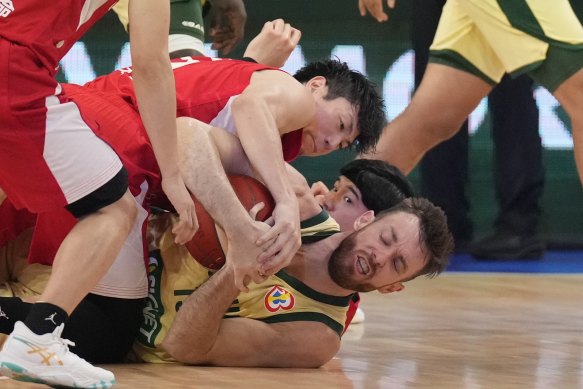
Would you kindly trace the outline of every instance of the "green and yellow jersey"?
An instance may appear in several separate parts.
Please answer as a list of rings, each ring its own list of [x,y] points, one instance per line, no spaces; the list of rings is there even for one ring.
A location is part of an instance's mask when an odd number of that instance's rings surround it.
[[[159,249],[151,252],[149,270],[150,288],[142,325],[133,349],[135,360],[147,362],[175,362],[160,346],[184,300],[198,287],[211,277],[213,273],[198,263],[183,246],[179,246],[173,243],[173,238],[169,229],[160,238]],[[248,292],[240,293],[225,314],[225,318],[242,317],[258,320],[268,323],[299,321],[316,321],[325,324],[341,335],[343,331],[347,312],[351,296],[341,297],[323,294],[311,288],[296,278],[282,270],[268,278],[261,284],[250,283]],[[339,232],[339,225],[323,210],[319,215],[302,223],[302,240],[313,242]]]

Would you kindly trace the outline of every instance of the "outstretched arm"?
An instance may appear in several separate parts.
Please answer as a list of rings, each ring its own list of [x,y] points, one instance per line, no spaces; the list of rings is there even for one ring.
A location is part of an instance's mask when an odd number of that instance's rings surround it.
[[[133,68],[133,79],[141,117],[151,142],[162,176],[162,188],[179,215],[180,220],[175,231],[177,243],[184,243],[193,237],[197,226],[194,205],[180,174],[177,157],[176,110],[175,84],[168,54],[167,38],[169,25],[169,0],[141,1],[131,0],[129,6],[131,52]]]
[[[222,366],[263,367],[296,367],[311,368],[320,367],[331,359],[339,349],[340,339],[336,333],[324,324],[315,322],[298,322],[267,324],[257,320],[245,318],[222,318],[226,311],[238,294],[238,289],[233,285],[234,273],[228,262],[225,266],[194,292],[183,303],[162,345],[169,354],[180,362],[198,365],[202,364]]]

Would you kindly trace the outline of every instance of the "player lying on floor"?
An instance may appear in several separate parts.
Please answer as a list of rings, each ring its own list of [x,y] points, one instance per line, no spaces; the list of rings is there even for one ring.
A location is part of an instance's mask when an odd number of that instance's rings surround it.
[[[310,226],[315,232],[294,256],[288,266],[273,275],[259,275],[260,280],[248,284],[248,290],[240,293],[234,283],[233,269],[228,260],[223,268],[211,276],[186,249],[173,244],[169,226],[158,241],[159,257],[152,256],[150,264],[152,285],[142,327],[133,351],[138,359],[148,361],[177,361],[192,364],[206,364],[222,366],[318,367],[327,362],[338,350],[350,301],[354,293],[376,290],[385,293],[402,290],[404,282],[423,274],[436,275],[445,268],[453,247],[453,242],[443,212],[425,199],[411,198],[380,214],[376,221],[373,212],[368,211],[359,216],[353,224],[355,232],[335,232],[318,223],[324,215],[312,217]],[[185,138],[182,147],[195,154],[202,147],[215,153],[223,166],[204,165],[209,170],[221,169],[248,171],[249,165],[241,146],[236,138],[220,129],[209,127],[191,120],[188,127],[191,134]]]
[[[184,363],[224,366],[275,367],[318,367],[329,361],[338,350],[350,301],[354,293],[377,290],[383,294],[402,290],[405,282],[423,274],[436,275],[446,266],[453,245],[444,214],[425,199],[409,198],[374,218],[371,211],[364,214],[354,223],[355,233],[310,234],[310,243],[303,244],[288,266],[258,283],[249,283],[247,292],[240,292],[234,283],[233,270],[228,263],[213,275],[192,257],[186,249],[173,243],[169,228],[161,237],[159,255],[152,255],[150,265],[151,288],[143,323],[133,352],[138,360],[153,362],[179,361]],[[319,225],[309,226],[318,230]]]

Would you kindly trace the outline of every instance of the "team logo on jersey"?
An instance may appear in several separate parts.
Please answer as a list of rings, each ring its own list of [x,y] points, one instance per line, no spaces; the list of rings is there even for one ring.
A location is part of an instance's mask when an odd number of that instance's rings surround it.
[[[264,300],[266,309],[271,312],[275,312],[279,310],[289,310],[293,308],[295,300],[293,294],[280,286],[275,286],[266,293]]]
[[[14,11],[14,6],[12,1],[10,0],[0,0],[0,17],[6,17],[11,13]]]

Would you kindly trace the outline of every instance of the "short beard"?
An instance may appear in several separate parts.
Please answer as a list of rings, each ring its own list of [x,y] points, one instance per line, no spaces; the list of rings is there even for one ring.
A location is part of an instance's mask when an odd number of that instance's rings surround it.
[[[352,258],[353,251],[356,246],[356,239],[359,232],[354,232],[345,238],[335,250],[331,254],[328,264],[328,271],[331,278],[335,283],[345,289],[360,292],[369,292],[376,289],[374,286],[368,283],[358,283],[353,280],[353,277],[355,272]]]

